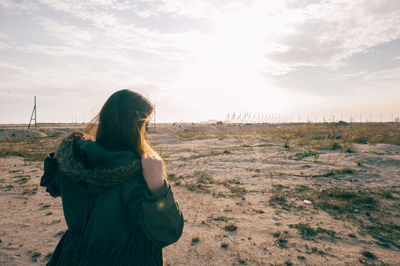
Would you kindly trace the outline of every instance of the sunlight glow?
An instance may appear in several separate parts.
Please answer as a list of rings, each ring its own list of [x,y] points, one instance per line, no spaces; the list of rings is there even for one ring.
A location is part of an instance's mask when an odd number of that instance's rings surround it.
[[[227,99],[220,108],[221,113],[229,110],[240,110],[256,112],[264,112],[269,110],[282,111],[287,103],[284,99],[284,94],[273,86],[263,73],[268,67],[268,61],[265,55],[271,51],[283,51],[286,47],[279,47],[272,42],[268,42],[267,37],[277,31],[290,31],[289,27],[284,28],[290,21],[278,14],[266,16],[265,7],[255,5],[248,7],[244,6],[234,10],[218,14],[213,18],[214,26],[212,33],[202,39],[196,38],[196,48],[191,56],[191,61],[180,75],[174,81],[177,96],[183,102],[189,97],[198,99],[198,102],[208,102],[219,106],[222,99]]]

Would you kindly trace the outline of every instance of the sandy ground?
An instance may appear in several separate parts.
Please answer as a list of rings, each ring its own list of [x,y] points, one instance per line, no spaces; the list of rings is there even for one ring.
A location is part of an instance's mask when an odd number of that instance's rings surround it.
[[[150,134],[150,138],[166,161],[170,181],[177,201],[185,217],[184,233],[178,242],[164,249],[165,264],[176,265],[350,265],[400,265],[399,247],[367,232],[359,225],[363,219],[381,215],[385,223],[391,221],[399,231],[400,187],[400,146],[385,144],[370,145],[366,144],[352,144],[353,153],[329,150],[319,151],[317,156],[308,156],[299,159],[298,154],[307,150],[302,147],[286,147],[279,141],[267,140],[256,135],[204,134],[201,138],[185,139],[176,135],[174,130],[165,130]],[[15,265],[46,264],[62,234],[66,229],[60,199],[50,197],[39,184],[42,173],[42,161],[29,161],[22,157],[8,156],[0,158],[0,265]],[[315,194],[330,188],[374,192],[391,191],[390,198],[377,197],[377,208],[369,210],[354,207],[349,211],[336,214],[317,205]],[[317,233],[303,234],[295,227],[299,224],[306,225]],[[284,203],[273,204],[271,200],[277,193],[286,197]],[[351,169],[351,172],[333,172],[342,169]],[[307,188],[308,194],[298,188]]]

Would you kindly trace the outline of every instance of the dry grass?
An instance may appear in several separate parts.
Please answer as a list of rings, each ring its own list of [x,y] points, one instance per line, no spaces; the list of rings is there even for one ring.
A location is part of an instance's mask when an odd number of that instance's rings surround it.
[[[279,140],[284,142],[288,148],[293,144],[302,146],[307,145],[319,149],[327,149],[331,150],[340,149],[348,149],[350,143],[375,144],[380,143],[400,145],[400,125],[393,123],[354,123],[346,125],[341,125],[338,123],[320,123],[310,124],[300,123],[296,124],[269,125],[255,124],[253,126],[237,125],[226,125],[220,128],[217,128],[211,132],[200,126],[194,125],[183,130],[176,132],[180,139],[185,141],[197,139],[218,138],[229,136],[258,136],[263,137],[266,142],[264,145],[268,145],[268,141],[273,140]]]
[[[322,210],[326,212],[336,219],[349,221],[358,227],[358,231],[363,234],[367,234],[376,240],[376,244],[388,248],[392,246],[396,248],[400,248],[400,225],[396,222],[399,216],[398,209],[400,198],[397,191],[379,190],[374,191],[369,189],[357,190],[353,190],[338,188],[328,188],[316,189],[304,186],[297,186],[293,188],[280,186],[272,192],[269,200],[270,206],[289,211],[296,208],[294,200],[307,200],[311,201],[315,210]],[[332,239],[336,237],[335,232],[318,227],[315,229],[306,224],[299,223],[290,227],[297,229],[302,237],[308,238],[323,234],[330,236]]]
[[[257,144],[242,144],[239,148],[263,147],[272,145],[270,141],[282,141],[289,149],[292,145],[305,146],[316,149],[341,150],[351,152],[350,143],[364,143],[373,144],[382,143],[400,145],[400,125],[393,123],[355,123],[342,126],[337,123],[313,124],[300,124],[293,124],[273,125],[264,125],[260,124],[256,126],[226,125],[211,131],[206,127],[194,124],[176,132],[174,132],[181,140],[185,141],[217,138],[222,139],[228,136],[234,136],[238,138],[242,138],[242,136],[255,136],[259,137],[261,142]],[[62,138],[62,134],[52,134],[47,137],[26,137],[4,138],[0,140],[0,156],[4,157],[9,156],[18,156],[23,157],[30,161],[40,161],[50,152],[54,150],[58,141]],[[207,153],[194,155],[186,160],[189,160],[232,153],[228,148],[221,151],[212,151]],[[295,159],[298,160],[311,156],[318,160],[318,152],[309,150],[302,153],[296,154]]]
[[[0,140],[0,157],[17,156],[22,157],[29,161],[42,161],[46,157],[48,153],[52,152],[56,148],[56,144],[58,140],[51,137],[18,137],[14,138],[4,138]]]
[[[334,239],[336,236],[336,232],[332,230],[327,229],[320,227],[315,228],[315,229],[309,225],[304,223],[300,223],[296,224],[290,224],[289,227],[297,229],[298,232],[303,238],[308,239],[315,237],[317,237],[319,235],[325,235],[332,239]]]

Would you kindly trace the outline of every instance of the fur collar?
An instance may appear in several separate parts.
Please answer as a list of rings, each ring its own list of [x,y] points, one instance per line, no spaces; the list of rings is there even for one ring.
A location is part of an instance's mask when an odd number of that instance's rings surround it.
[[[84,180],[87,184],[91,184],[103,187],[108,187],[117,185],[132,177],[136,176],[142,172],[141,161],[139,157],[135,156],[132,152],[124,151],[107,151],[97,143],[86,138],[81,134],[73,134],[62,140],[55,152],[55,156],[59,165],[59,169],[62,173],[71,177],[77,184]]]

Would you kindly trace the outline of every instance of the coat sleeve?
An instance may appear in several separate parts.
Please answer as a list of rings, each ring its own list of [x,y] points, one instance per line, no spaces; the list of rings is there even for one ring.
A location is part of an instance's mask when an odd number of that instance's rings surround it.
[[[164,180],[164,184],[156,194],[151,194],[149,190],[145,193],[142,205],[143,215],[141,221],[139,221],[143,230],[149,238],[162,247],[169,245],[177,241],[182,234],[184,222],[183,216],[178,205],[174,199],[173,193],[170,186],[166,180]]]
[[[56,197],[61,195],[60,188],[60,174],[58,170],[58,163],[56,158],[54,158],[54,153],[50,153],[44,160],[44,173],[42,177],[40,182],[40,186],[46,187],[46,192],[48,192],[51,196]]]
[[[131,215],[139,224],[146,236],[156,244],[161,247],[167,246],[177,241],[180,237],[182,233],[184,221],[183,216],[178,205],[175,201],[171,188],[167,181],[165,179],[163,185],[156,194],[151,194],[143,179],[143,181],[139,187],[136,183],[136,192],[132,189],[126,191],[128,200],[127,204]],[[140,189],[143,193],[137,193]]]

